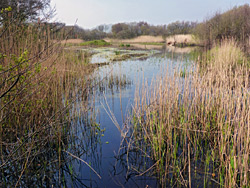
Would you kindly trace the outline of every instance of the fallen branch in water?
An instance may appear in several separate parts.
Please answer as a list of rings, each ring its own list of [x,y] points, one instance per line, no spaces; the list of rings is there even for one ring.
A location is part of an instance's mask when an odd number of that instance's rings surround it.
[[[80,158],[67,151],[63,150],[65,152],[75,158],[81,161],[87,165],[101,180],[101,176],[90,166],[87,162]]]

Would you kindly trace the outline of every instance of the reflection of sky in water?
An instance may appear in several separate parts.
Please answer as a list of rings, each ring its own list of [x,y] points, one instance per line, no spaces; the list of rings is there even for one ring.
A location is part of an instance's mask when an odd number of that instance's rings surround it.
[[[144,60],[128,60],[114,63],[99,68],[93,73],[93,77],[102,80],[101,88],[97,83],[94,94],[95,102],[96,121],[101,124],[101,129],[105,128],[104,137],[101,137],[102,144],[100,150],[98,148],[96,152],[102,151],[93,155],[99,155],[101,161],[97,162],[91,161],[94,158],[83,157],[83,159],[92,164],[94,169],[100,174],[102,178],[101,180],[85,165],[77,163],[75,167],[79,171],[78,178],[87,179],[91,179],[91,181],[84,181],[87,185],[95,187],[120,187],[113,180],[117,180],[126,187],[135,187],[136,184],[132,181],[126,182],[125,175],[126,171],[120,167],[115,171],[122,173],[118,176],[114,176],[114,165],[116,161],[114,157],[120,147],[121,135],[119,131],[110,118],[104,108],[110,109],[119,125],[123,127],[123,120],[128,114],[131,109],[134,99],[135,90],[139,82],[140,86],[146,79],[149,85],[152,79],[157,75],[161,74],[165,75],[167,70],[170,75],[173,75],[176,68],[188,64],[181,58],[173,61],[162,53]],[[144,187],[148,185],[155,187],[155,181],[148,180],[136,181],[139,185],[139,187]],[[122,87],[117,86],[117,84],[112,87],[109,86],[109,83],[114,83],[111,78],[119,80],[120,78],[124,82]],[[103,58],[106,53],[102,53],[94,56],[92,61],[101,61],[107,57]],[[139,178],[132,178],[135,180]],[[92,184],[89,182],[95,182]]]

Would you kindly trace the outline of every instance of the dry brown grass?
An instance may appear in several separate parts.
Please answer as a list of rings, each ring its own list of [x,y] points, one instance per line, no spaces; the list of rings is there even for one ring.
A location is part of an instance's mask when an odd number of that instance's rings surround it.
[[[62,40],[61,43],[64,44],[79,44],[84,42],[84,40],[80,39],[69,39],[65,40]]]
[[[105,41],[113,43],[118,44],[126,43],[135,45],[144,43],[144,47],[140,46],[138,47],[141,48],[145,48],[145,44],[149,43],[148,44],[152,45],[155,43],[166,43],[168,47],[170,45],[182,44],[191,45],[195,45],[200,44],[199,40],[194,37],[194,36],[190,34],[185,34],[187,35],[178,35],[170,36],[168,37],[164,40],[163,36],[151,36],[145,35],[147,36],[141,36],[131,39],[114,39],[106,38]],[[153,48],[156,49],[162,48],[160,47],[154,46]],[[147,46],[148,48],[152,48],[148,45]]]
[[[166,38],[166,43],[175,43],[173,42],[179,43],[183,43],[196,44],[197,42],[197,41],[194,37],[193,35],[189,34],[184,35],[184,34],[182,35],[178,35],[170,36]]]
[[[105,41],[115,43],[132,43],[130,44],[137,43],[163,43],[165,42],[162,36],[152,36],[147,35],[143,36],[140,36],[133,39],[125,39],[121,40],[117,39],[105,39]]]

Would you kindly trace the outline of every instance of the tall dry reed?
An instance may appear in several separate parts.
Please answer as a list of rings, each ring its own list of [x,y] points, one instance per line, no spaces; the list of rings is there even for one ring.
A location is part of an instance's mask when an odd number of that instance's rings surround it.
[[[237,45],[233,40],[226,40],[219,46],[214,48],[207,54],[206,61],[206,66],[194,65],[190,72],[181,77],[179,73],[162,76],[158,76],[150,86],[146,84],[137,91],[133,113],[130,123],[130,130],[131,136],[128,149],[132,151],[134,149],[141,151],[154,161],[154,165],[150,168],[139,169],[139,172],[144,175],[153,171],[157,176],[162,187],[183,186],[189,187],[198,186],[216,186],[226,187],[249,186],[249,175],[250,117],[249,74],[249,70],[245,56]],[[131,167],[128,169],[136,169]]]
[[[64,51],[60,43],[61,37],[60,29],[56,25],[41,21],[30,23],[25,22],[17,15],[12,15],[11,9],[5,9],[1,14],[0,27],[0,128],[0,186],[5,187],[48,186],[61,186],[65,180],[64,173],[60,173],[60,168],[68,156],[62,151],[66,149],[70,139],[71,121],[76,116],[80,116],[85,113],[88,93],[88,84],[86,80],[86,75],[90,70],[84,59],[84,55],[70,51]],[[77,110],[71,106],[78,102]]]

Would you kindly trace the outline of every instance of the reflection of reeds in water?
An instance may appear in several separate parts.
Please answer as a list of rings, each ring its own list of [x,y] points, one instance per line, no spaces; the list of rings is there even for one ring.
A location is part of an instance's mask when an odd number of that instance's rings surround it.
[[[114,87],[117,91],[118,90],[120,86],[121,89],[128,87],[127,86],[132,84],[130,80],[127,79],[126,75],[119,76],[115,75],[112,74],[108,79],[107,81],[108,87],[109,89],[113,90]]]
[[[100,94],[105,93],[109,94],[110,93],[114,93],[115,91],[119,91],[120,89],[124,89],[131,86],[132,82],[125,74],[119,75],[116,74],[111,72],[104,78],[97,78],[95,79],[96,87],[97,91],[96,92]]]
[[[233,41],[226,41],[218,48],[211,51],[209,59],[212,61],[201,72],[199,68],[194,69],[192,74],[186,74],[183,78],[177,75],[171,76],[158,77],[152,87],[145,85],[137,94],[134,107],[133,115],[130,120],[130,138],[127,145],[127,155],[129,155],[129,150],[137,150],[142,152],[153,161],[147,168],[134,168],[130,160],[128,163],[128,168],[137,174],[149,175],[153,172],[159,180],[159,184],[163,187],[187,186],[191,187],[202,186],[230,187],[245,186],[249,186],[249,154],[250,112],[249,105],[250,101],[249,90],[249,70],[246,65],[246,60],[236,45]]]

